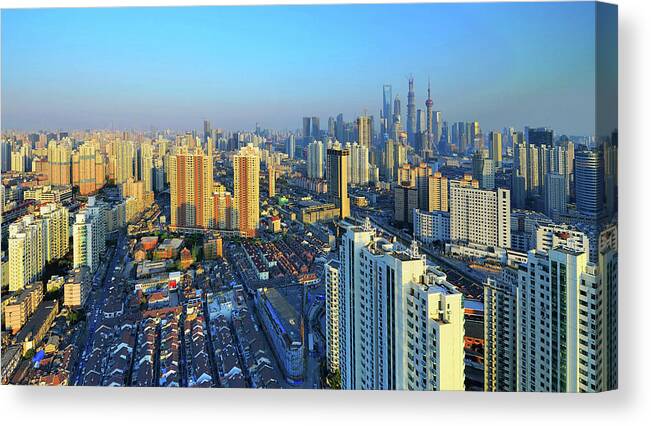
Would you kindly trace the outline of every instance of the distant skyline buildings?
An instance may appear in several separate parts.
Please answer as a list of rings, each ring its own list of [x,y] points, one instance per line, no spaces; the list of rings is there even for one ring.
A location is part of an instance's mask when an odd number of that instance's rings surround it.
[[[547,126],[559,134],[591,136],[595,131],[594,3],[559,3],[510,4],[489,3],[476,5],[454,4],[352,5],[248,7],[72,9],[9,10],[2,13],[2,130],[75,129],[202,129],[199,117],[226,130],[251,129],[258,123],[265,128],[296,130],[306,113],[325,121],[340,112],[347,118],[383,108],[382,85],[392,85],[387,110],[392,112],[395,94],[409,94],[409,75],[414,76],[414,106],[424,108],[426,79],[431,78],[434,107],[448,123],[476,120],[487,130],[508,127]],[[395,52],[391,67],[376,67],[378,50],[371,41],[398,21],[411,24],[381,47]],[[315,34],[311,22],[336,18],[344,30],[336,34]],[[328,56],[337,49],[337,66],[313,67],[314,52]],[[170,59],[178,55],[191,56],[200,52],[202,66]],[[62,58],[79,66],[54,68],[38,66]],[[194,22],[194,26],[177,29],[172,37],[165,29],[179,22]],[[245,23],[252,31],[234,41],[231,34]],[[414,126],[414,111],[408,108],[403,130]],[[471,49],[481,67],[467,66],[467,50]],[[278,24],[289,20],[297,23],[289,28]],[[20,34],[21,44],[9,43]],[[430,40],[446,40],[433,47]]]

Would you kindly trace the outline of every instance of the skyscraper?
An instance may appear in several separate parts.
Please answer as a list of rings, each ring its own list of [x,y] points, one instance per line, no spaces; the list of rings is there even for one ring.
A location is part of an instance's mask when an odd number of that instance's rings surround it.
[[[566,205],[567,201],[566,196],[566,180],[565,176],[558,173],[548,173],[545,178],[546,179],[545,186],[545,199],[544,197],[545,214],[549,217],[558,222],[560,215],[566,213]]]
[[[339,365],[343,389],[427,390],[464,390],[464,321],[462,296],[446,279],[446,275],[436,269],[426,266],[425,258],[420,255],[415,244],[407,250],[396,247],[384,239],[376,237],[368,219],[364,226],[347,226],[340,248],[339,291]]]
[[[482,150],[478,150],[473,154],[472,163],[472,176],[479,181],[479,185],[481,189],[495,189],[495,161],[489,157],[487,150],[483,149]]]
[[[502,133],[498,132],[491,131],[489,137],[489,143],[490,141],[489,150],[489,156],[495,164],[495,168],[500,168],[502,164],[503,147],[502,146]]]
[[[309,117],[303,117],[303,126],[302,130],[303,142],[303,146],[304,146],[311,142],[313,139],[311,136],[312,127],[311,126],[311,118]]]
[[[392,91],[392,86],[386,83],[383,87],[383,105],[381,114],[382,122],[382,128],[381,130],[383,134],[390,134],[391,121],[393,116],[392,111],[392,104],[393,100]]]
[[[419,208],[419,195],[418,190],[415,185],[408,185],[399,183],[393,187],[394,199],[394,221],[401,226],[405,227],[413,223],[413,211]]]
[[[407,106],[407,123],[406,127],[408,135],[408,142],[410,146],[414,147],[415,142],[416,124],[416,111],[415,100],[414,85],[414,81],[411,76],[409,79],[408,103]]]
[[[78,152],[74,154],[72,158],[73,162],[73,183],[77,184],[81,195],[92,195],[104,186],[106,173],[104,158],[98,148],[97,144],[92,142],[86,142],[78,148]]]
[[[204,147],[205,146],[206,148],[208,143],[208,138],[212,137],[212,133],[211,124],[209,120],[204,120],[203,123],[203,135],[202,133]]]
[[[399,96],[400,95],[396,95],[393,105],[393,114],[391,122],[392,133],[396,133],[401,130],[401,102]]]
[[[427,210],[429,205],[429,197],[428,193],[429,185],[429,178],[432,174],[432,170],[430,166],[423,162],[421,162],[418,167],[415,168],[416,174],[416,186],[418,193],[418,208],[422,210]]]
[[[102,206],[97,205],[94,197],[89,197],[88,204],[80,211],[75,215],[75,222],[72,227],[73,233],[73,267],[78,268],[86,265],[93,273],[100,264],[100,258],[104,254],[106,241],[106,231],[107,225],[105,212]]]
[[[171,156],[169,167],[170,182],[171,218],[171,228],[201,228],[205,229],[214,227],[214,209],[212,205],[213,183],[213,165],[210,157],[204,154],[200,147],[191,152],[186,146],[177,147],[175,154]]]
[[[69,252],[69,214],[68,209],[60,205],[54,203],[50,203],[40,207],[40,218],[44,223],[44,229],[47,240],[45,245],[46,253],[46,263],[63,257]]]
[[[112,161],[115,180],[115,184],[121,184],[126,182],[129,178],[134,177],[134,147],[132,141],[115,141],[112,146]]]
[[[370,117],[366,116],[360,116],[357,120],[357,142],[361,145],[367,147],[369,150],[371,147],[372,136],[371,131],[371,124]]]
[[[213,201],[215,224],[216,229],[227,230],[237,229],[237,216],[234,207],[234,201],[231,193],[227,191],[223,185],[217,184],[216,183],[213,195]]]
[[[336,118],[335,129],[335,140],[340,142],[341,143],[349,142],[346,139],[344,134],[345,130],[345,122],[344,124],[343,114],[339,113]]]
[[[335,118],[331,116],[331,117],[328,118],[328,125],[327,136],[331,138],[334,138],[335,136],[336,125]]]
[[[339,317],[339,289],[340,285],[339,278],[340,262],[334,259],[327,262],[324,266],[324,276],[326,295],[326,358],[328,371],[332,373],[339,372],[339,361],[340,353],[339,349],[340,339],[339,330],[340,332]]]
[[[588,254],[567,248],[551,249],[547,255],[529,251],[526,268],[519,273],[520,279],[518,314],[521,319],[529,319],[518,324],[519,334],[519,391],[585,392],[598,390],[599,364],[602,358],[599,349],[601,338],[598,328],[592,329],[585,325],[597,322],[600,289],[601,285],[597,268],[588,262]]]
[[[495,391],[514,392],[518,390],[518,330],[519,325],[517,320],[518,280],[518,273],[516,269],[504,267],[497,278],[488,278],[484,286],[484,391]]]
[[[275,196],[276,186],[276,174],[274,169],[272,165],[268,165],[268,195],[269,197],[273,197]]]
[[[7,141],[3,140],[0,143],[0,172],[6,172],[11,170],[11,158],[12,150],[11,143]]]
[[[39,220],[32,215],[28,215],[9,225],[8,251],[9,253],[9,291],[17,291],[23,289],[26,285],[37,280],[41,275],[46,263],[46,245],[49,241],[46,232],[43,221]]]
[[[541,146],[547,146],[551,147],[553,144],[553,130],[545,128],[527,128],[527,140],[530,145]]]
[[[67,142],[61,142],[51,141],[48,145],[48,154],[49,182],[53,185],[71,185],[71,170],[72,166],[71,162],[72,158],[72,146]]]
[[[428,177],[428,204],[427,211],[449,211],[448,195],[449,197],[448,181],[447,177],[442,176],[441,172],[435,172],[434,174]]]
[[[141,145],[140,150],[140,163],[139,168],[140,174],[139,178],[144,182],[144,188],[147,193],[153,191],[153,180],[152,176],[153,172],[153,147],[150,142],[146,142]]]
[[[613,389],[617,386],[613,373],[617,364],[616,312],[617,284],[617,268],[616,227],[609,228],[600,234],[598,264],[589,262],[587,236],[579,232],[572,232],[576,237],[566,239],[562,230],[552,227],[543,234],[549,234],[553,240],[543,249],[529,250],[526,263],[516,269],[504,268],[498,278],[489,278],[484,286],[485,326],[485,391],[525,391],[592,392]]]
[[[366,185],[369,181],[369,151],[367,147],[354,142],[353,144],[345,144],[350,153],[348,164],[349,174],[348,172],[349,182],[353,185]]]
[[[319,117],[312,117],[311,120],[311,131],[310,135],[312,139],[320,139],[321,137],[320,121]]]
[[[340,144],[335,144],[332,148],[327,150],[328,186],[328,193],[334,198],[336,206],[340,209],[339,217],[343,219],[350,216],[350,201],[348,195],[348,162],[350,153],[348,149],[341,149]]]
[[[319,141],[314,141],[307,145],[307,174],[308,178],[313,179],[324,179],[324,159],[323,155],[324,151],[324,146],[323,142]]]
[[[294,134],[290,134],[287,139],[286,144],[286,152],[289,158],[293,160],[295,156],[296,144],[295,136]]]
[[[576,153],[575,158],[575,180],[576,206],[579,213],[591,219],[597,219],[602,215],[604,203],[604,164],[603,157],[599,151],[592,151],[584,150]]]
[[[255,237],[258,228],[260,200],[259,195],[259,183],[260,163],[259,150],[251,144],[246,145],[233,158],[234,180],[234,189],[235,207],[237,211],[238,225],[238,230],[248,237]]]

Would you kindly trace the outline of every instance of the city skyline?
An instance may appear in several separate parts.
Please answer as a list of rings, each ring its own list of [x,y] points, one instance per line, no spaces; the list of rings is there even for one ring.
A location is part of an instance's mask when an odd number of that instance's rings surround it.
[[[273,388],[517,392],[602,392],[618,388],[618,193],[617,6],[601,4],[562,3],[563,17],[546,4],[353,6],[330,7],[118,9],[17,12],[3,28],[3,124],[56,121],[56,131],[1,131],[0,166],[3,384],[132,387]],[[314,25],[317,18],[346,28],[334,35]],[[139,130],[114,130],[148,119],[162,120]],[[595,25],[586,46],[580,46],[587,21]],[[407,97],[397,81],[409,84]],[[414,30],[399,31],[404,21]]]
[[[348,5],[307,6],[4,10],[2,14],[2,129],[28,130],[65,128],[182,129],[197,128],[201,118],[210,119],[216,126],[231,130],[254,127],[257,122],[264,128],[297,129],[304,113],[325,118],[342,112],[349,120],[365,112],[379,118],[383,84],[392,84],[394,93],[406,103],[408,76],[415,77],[416,107],[424,110],[428,77],[432,82],[433,109],[441,111],[447,122],[478,120],[486,130],[512,126],[552,127],[560,134],[589,136],[595,133],[594,3],[488,4]],[[338,21],[338,31],[320,31],[315,22]],[[405,26],[398,31],[387,31],[395,25]]]

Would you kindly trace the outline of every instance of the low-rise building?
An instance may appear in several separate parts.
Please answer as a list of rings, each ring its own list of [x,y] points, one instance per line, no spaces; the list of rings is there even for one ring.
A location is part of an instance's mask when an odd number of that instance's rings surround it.
[[[2,350],[1,362],[2,376],[2,384],[8,384],[11,376],[20,362],[22,355],[22,349],[20,345],[14,345]]]
[[[10,330],[12,334],[16,334],[25,325],[29,318],[37,309],[43,298],[43,285],[40,281],[25,285],[25,288],[17,292],[9,298],[5,305],[3,302],[3,318],[5,329]]]
[[[300,221],[306,225],[317,222],[336,219],[339,215],[339,207],[338,209],[334,203],[319,203],[312,201],[300,202]]]
[[[292,383],[301,383],[303,379],[304,365],[303,325],[301,316],[275,288],[260,288],[256,295],[256,304],[258,312],[267,334],[288,381]]]
[[[92,283],[90,271],[88,267],[84,266],[73,271],[66,279],[64,286],[64,306],[71,308],[79,308],[84,306],[90,291]]]
[[[31,317],[17,335],[15,339],[16,343],[22,345],[22,353],[25,354],[31,349],[35,349],[42,341],[59,311],[58,301],[44,301],[39,306],[35,313]]]

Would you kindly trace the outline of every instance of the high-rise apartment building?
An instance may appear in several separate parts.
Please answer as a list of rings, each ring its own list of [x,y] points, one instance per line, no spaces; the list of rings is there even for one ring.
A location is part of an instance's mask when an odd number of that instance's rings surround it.
[[[120,184],[125,183],[130,178],[134,177],[134,161],[135,151],[133,143],[130,141],[118,141],[113,141],[112,148],[112,160],[115,183]]]
[[[47,248],[48,240],[44,222],[38,219],[33,215],[27,215],[20,220],[9,225],[8,251],[9,253],[9,291],[15,291],[23,289],[26,285],[39,279],[46,264]]]
[[[80,146],[77,150],[72,153],[72,183],[79,187],[80,194],[86,196],[91,195],[95,193],[105,185],[107,172],[104,158],[99,150],[99,146],[96,142],[90,141]]]
[[[71,145],[67,141],[63,142],[50,141],[48,145],[48,171],[49,183],[52,185],[71,185],[72,153]]]
[[[348,149],[350,153],[348,165],[348,172],[349,180],[352,185],[366,185],[369,181],[369,150],[366,146],[356,143],[351,144],[346,144],[346,149]]]
[[[545,214],[556,221],[559,221],[560,216],[566,212],[567,201],[566,192],[566,176],[556,173],[548,173],[545,177],[545,196],[544,200]]]
[[[324,146],[323,142],[319,141],[315,141],[308,144],[307,149],[307,172],[308,178],[313,179],[324,179]]]
[[[328,372],[335,373],[339,371],[339,351],[340,337],[339,333],[340,329],[339,320],[339,288],[340,284],[339,279],[340,262],[334,259],[327,262],[324,266],[324,275],[326,299],[326,357]]]
[[[520,292],[522,296],[518,301],[518,316],[526,321],[519,323],[520,334],[518,363],[520,391],[540,391],[573,392],[596,390],[597,355],[597,329],[591,330],[590,325],[597,322],[597,294],[599,285],[595,266],[588,263],[588,253],[565,248],[553,249],[546,255],[530,251],[526,267],[520,274]]]
[[[495,246],[505,248],[510,248],[511,241],[510,222],[510,193],[508,189],[487,190],[479,189],[477,181],[466,175],[463,181],[450,181],[450,237],[454,241],[473,243],[489,246]]]
[[[73,233],[73,268],[80,268],[86,265],[92,273],[97,269],[105,250],[107,225],[106,220],[106,213],[103,206],[96,203],[94,197],[90,197],[86,206],[75,215],[75,222],[72,227]]]
[[[518,357],[519,341],[517,337],[519,333],[518,328],[517,301],[519,297],[518,290],[518,269],[504,267],[497,278],[488,278],[484,285],[484,391],[497,391],[514,392],[518,390]]]
[[[171,156],[169,165],[171,214],[171,228],[201,228],[206,229],[214,227],[214,219],[212,202],[213,188],[213,166],[211,157],[205,155],[199,147],[193,151],[188,150],[187,147],[179,147],[175,154]]]
[[[216,184],[215,187],[215,191],[213,194],[213,199],[215,227],[221,230],[230,230],[236,228],[237,223],[236,211],[234,208],[234,201],[231,193],[227,191],[223,185]]]
[[[47,240],[45,244],[46,256],[46,263],[63,257],[69,252],[69,214],[68,209],[60,205],[54,203],[50,203],[40,207],[40,218],[44,223],[44,229]]]
[[[590,253],[591,249],[590,245],[590,241],[587,235],[579,230],[571,226],[565,225],[538,223],[533,230],[533,241],[535,241],[535,250],[546,253],[555,248],[567,248],[579,251],[584,251]]]
[[[441,172],[435,172],[434,174],[428,177],[428,202],[427,211],[443,211],[447,212],[449,209],[449,204],[448,200],[449,198],[448,179],[441,174]]]
[[[495,162],[489,155],[488,150],[482,149],[477,151],[473,154],[472,161],[472,176],[479,181],[479,187],[482,189],[494,189],[495,185]]]
[[[485,319],[485,391],[579,392],[594,392],[617,388],[613,373],[617,363],[616,324],[611,316],[616,314],[615,300],[617,289],[617,272],[616,237],[611,233],[605,233],[600,248],[599,265],[589,262],[587,251],[561,245],[546,252],[532,250],[528,252],[527,262],[517,270],[504,269],[499,277],[488,280],[484,287]]]
[[[150,142],[147,142],[142,144],[140,148],[139,165],[139,174],[138,179],[144,182],[144,188],[146,192],[151,192],[154,190],[153,185],[153,172],[154,168],[153,155],[153,147]]]
[[[268,165],[268,196],[270,197],[274,197],[276,192],[276,172],[272,165]]]
[[[386,240],[376,237],[368,221],[362,226],[348,225],[340,246],[339,295],[339,365],[343,389],[464,390],[464,321],[462,296],[446,279],[445,274],[427,266],[414,243],[409,250],[398,249]]]
[[[418,189],[414,186],[410,186],[402,184],[394,185],[393,191],[394,195],[394,221],[399,225],[404,227],[413,223],[414,211],[419,208],[419,198]]]
[[[237,211],[238,225],[238,229],[248,237],[255,237],[259,221],[259,209],[260,205],[259,190],[260,157],[258,148],[250,144],[241,149],[233,158],[234,180],[234,189],[235,207]]]

